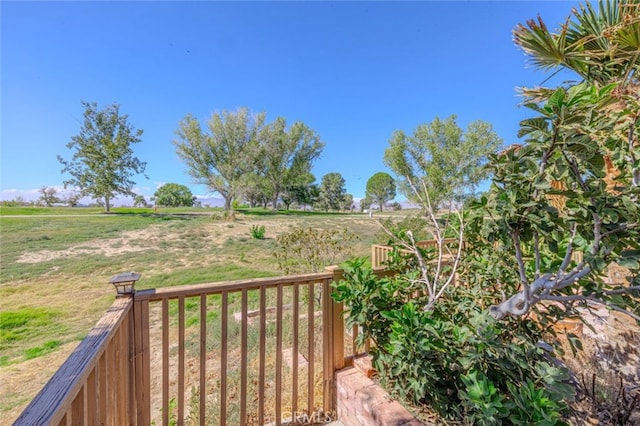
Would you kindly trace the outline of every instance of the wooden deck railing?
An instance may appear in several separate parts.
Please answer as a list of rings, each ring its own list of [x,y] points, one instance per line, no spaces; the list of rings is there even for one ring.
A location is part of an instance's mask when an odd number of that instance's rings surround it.
[[[383,245],[372,245],[371,260],[373,268],[379,268],[384,267],[385,263],[389,260],[390,254],[393,250],[393,246]],[[450,258],[456,253],[451,249],[460,241],[456,238],[447,238],[443,240],[443,249],[445,257]],[[437,248],[438,244],[436,240],[424,240],[416,243],[417,246],[424,249],[429,248]],[[408,251],[402,249],[402,252],[409,253]]]
[[[341,280],[343,270],[333,267],[321,273],[303,275],[141,290],[131,297],[117,298],[108,311],[16,421],[16,425],[71,425],[110,424],[114,425],[185,424],[278,424],[302,416],[310,419],[316,413],[332,413],[336,408],[334,372],[350,364],[354,356],[367,351],[369,347],[355,348],[357,329],[346,332],[342,315],[342,306],[331,299],[332,282]]]
[[[22,413],[15,423],[19,425],[121,425],[130,424],[139,408],[136,404],[136,398],[132,398],[136,393],[135,357],[130,357],[135,350],[135,332],[132,327],[134,314],[132,298],[118,298],[43,389]]]

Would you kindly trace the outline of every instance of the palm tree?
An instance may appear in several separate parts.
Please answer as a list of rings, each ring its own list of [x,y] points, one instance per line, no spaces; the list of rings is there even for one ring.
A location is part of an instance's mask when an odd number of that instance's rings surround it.
[[[632,164],[636,161],[635,149],[638,145],[640,112],[640,30],[640,0],[599,0],[597,6],[587,3],[573,9],[571,14],[556,32],[550,32],[541,17],[527,21],[526,25],[518,24],[513,32],[514,42],[529,56],[531,64],[536,68],[546,71],[553,70],[557,73],[565,69],[574,72],[583,80],[599,88],[616,83],[616,88],[612,95],[612,101],[606,108],[610,111],[626,111],[626,135],[621,135],[620,140],[627,140],[629,155]],[[542,87],[521,89],[526,102],[540,103],[546,101],[554,90]],[[603,156],[605,167],[607,186],[613,188],[615,179],[621,173],[612,163],[610,150],[603,147]],[[640,185],[640,171],[633,169],[633,185]]]
[[[566,69],[577,73],[583,80],[599,85],[603,85],[615,82],[626,84],[638,85],[640,66],[640,2],[636,0],[600,0],[595,7],[589,2],[573,9],[572,13],[556,33],[550,32],[541,18],[527,21],[526,25],[518,24],[513,32],[514,42],[526,52],[533,67],[544,70],[559,70]]]

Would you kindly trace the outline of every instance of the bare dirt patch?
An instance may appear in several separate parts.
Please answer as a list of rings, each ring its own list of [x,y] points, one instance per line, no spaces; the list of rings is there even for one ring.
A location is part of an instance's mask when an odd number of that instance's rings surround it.
[[[177,238],[175,234],[163,232],[166,228],[164,225],[155,225],[142,230],[128,231],[124,232],[119,236],[115,238],[105,239],[98,239],[78,244],[73,245],[63,250],[51,251],[53,250],[43,250],[23,253],[16,261],[19,263],[39,263],[58,259],[62,258],[75,257],[86,255],[100,255],[108,257],[114,256],[130,252],[136,252],[148,250],[156,245],[161,241],[171,241]]]
[[[173,252],[184,251],[184,247],[176,243],[194,237],[194,230],[190,228],[183,230],[171,228],[171,224],[153,225],[141,230],[126,231],[113,238],[93,240],[73,245],[63,250],[42,250],[23,253],[15,262],[33,264],[66,258],[72,258],[87,255],[99,255],[107,257],[112,257],[128,253],[148,251],[162,247],[164,252]],[[241,221],[219,221],[201,222],[197,237],[206,239],[207,243],[215,247],[223,247],[226,240],[250,236],[250,228],[252,224],[258,223],[266,227],[266,238],[274,238],[297,227],[308,226],[308,220],[300,218],[266,220],[249,218]],[[363,219],[348,219],[353,225],[370,225],[370,221]],[[335,227],[335,220],[329,220],[324,225],[320,219],[315,225]]]

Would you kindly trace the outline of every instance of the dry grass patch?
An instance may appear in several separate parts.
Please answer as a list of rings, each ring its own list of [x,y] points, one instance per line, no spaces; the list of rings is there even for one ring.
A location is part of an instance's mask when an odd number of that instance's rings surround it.
[[[108,283],[109,278],[117,273],[134,270],[143,274],[137,287],[144,288],[279,275],[273,253],[276,236],[297,227],[314,227],[322,229],[341,229],[346,227],[361,237],[354,247],[354,253],[359,256],[369,255],[371,243],[379,228],[376,221],[362,215],[237,215],[235,221],[214,220],[207,216],[186,216],[123,215],[68,217],[0,217],[1,259],[0,312],[28,309],[46,309],[59,313],[45,329],[24,324],[19,330],[25,338],[2,347],[0,357],[0,424],[10,424],[99,319],[113,301],[114,290]],[[250,227],[255,224],[265,226],[265,240],[250,239]],[[27,360],[27,350],[39,357]]]

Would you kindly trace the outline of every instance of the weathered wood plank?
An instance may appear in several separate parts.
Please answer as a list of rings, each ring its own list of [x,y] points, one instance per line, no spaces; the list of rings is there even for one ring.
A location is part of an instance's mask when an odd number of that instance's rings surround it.
[[[308,354],[307,358],[308,362],[308,383],[307,387],[308,399],[307,409],[309,413],[314,411],[314,366],[315,362],[314,355],[315,344],[314,343],[315,339],[314,320],[315,316],[314,299],[315,301],[314,289],[315,285],[312,283],[308,285],[308,313],[307,311],[308,319]]]
[[[150,424],[150,366],[149,339],[149,308],[147,300],[137,300],[137,296],[133,308],[134,318],[134,352],[135,368],[134,372],[135,376],[135,387],[136,417],[138,425],[146,425]]]
[[[260,326],[259,349],[259,366],[258,389],[258,424],[261,425],[265,424],[264,417],[265,389],[265,378],[266,356],[266,287],[260,287],[260,304],[259,308],[260,314]]]
[[[164,426],[169,425],[169,318],[168,299],[164,298],[162,301],[162,423]]]
[[[298,369],[299,337],[299,285],[294,283],[293,290],[293,298],[292,302],[293,308],[293,315],[292,319],[293,323],[292,340],[292,413],[298,413]]]
[[[282,416],[281,408],[282,406],[282,339],[283,329],[282,325],[283,311],[283,285],[277,286],[276,307],[276,372],[275,384],[276,396],[275,410],[276,424],[280,424],[280,420]],[[297,356],[291,356],[294,358]]]
[[[207,343],[207,296],[203,293],[200,298],[200,351],[199,355],[200,359],[200,369],[199,412],[199,423],[201,426],[205,426],[206,408],[206,371],[207,351],[206,347]]]
[[[322,319],[323,357],[323,411],[328,412],[333,409],[333,392],[334,382],[333,378],[334,374],[334,362],[333,358],[334,354],[334,346],[335,342],[333,334],[333,319],[331,291],[330,283],[332,279],[328,279],[323,282],[322,289]]]
[[[179,297],[178,302],[178,378],[177,413],[177,421],[178,425],[183,425],[185,416],[185,400],[184,396],[185,388],[185,349],[184,345],[185,341],[185,302],[184,297]]]
[[[221,299],[221,331],[220,376],[220,417],[221,421],[226,421],[227,415],[226,411],[227,401],[227,357],[228,313],[228,293],[223,291]]]
[[[242,317],[241,324],[241,337],[240,354],[241,356],[240,371],[240,425],[242,426],[246,425],[247,415],[247,381],[248,371],[247,366],[248,350],[247,337],[248,319],[247,315],[248,307],[248,292],[246,288],[241,291],[241,313]]]

